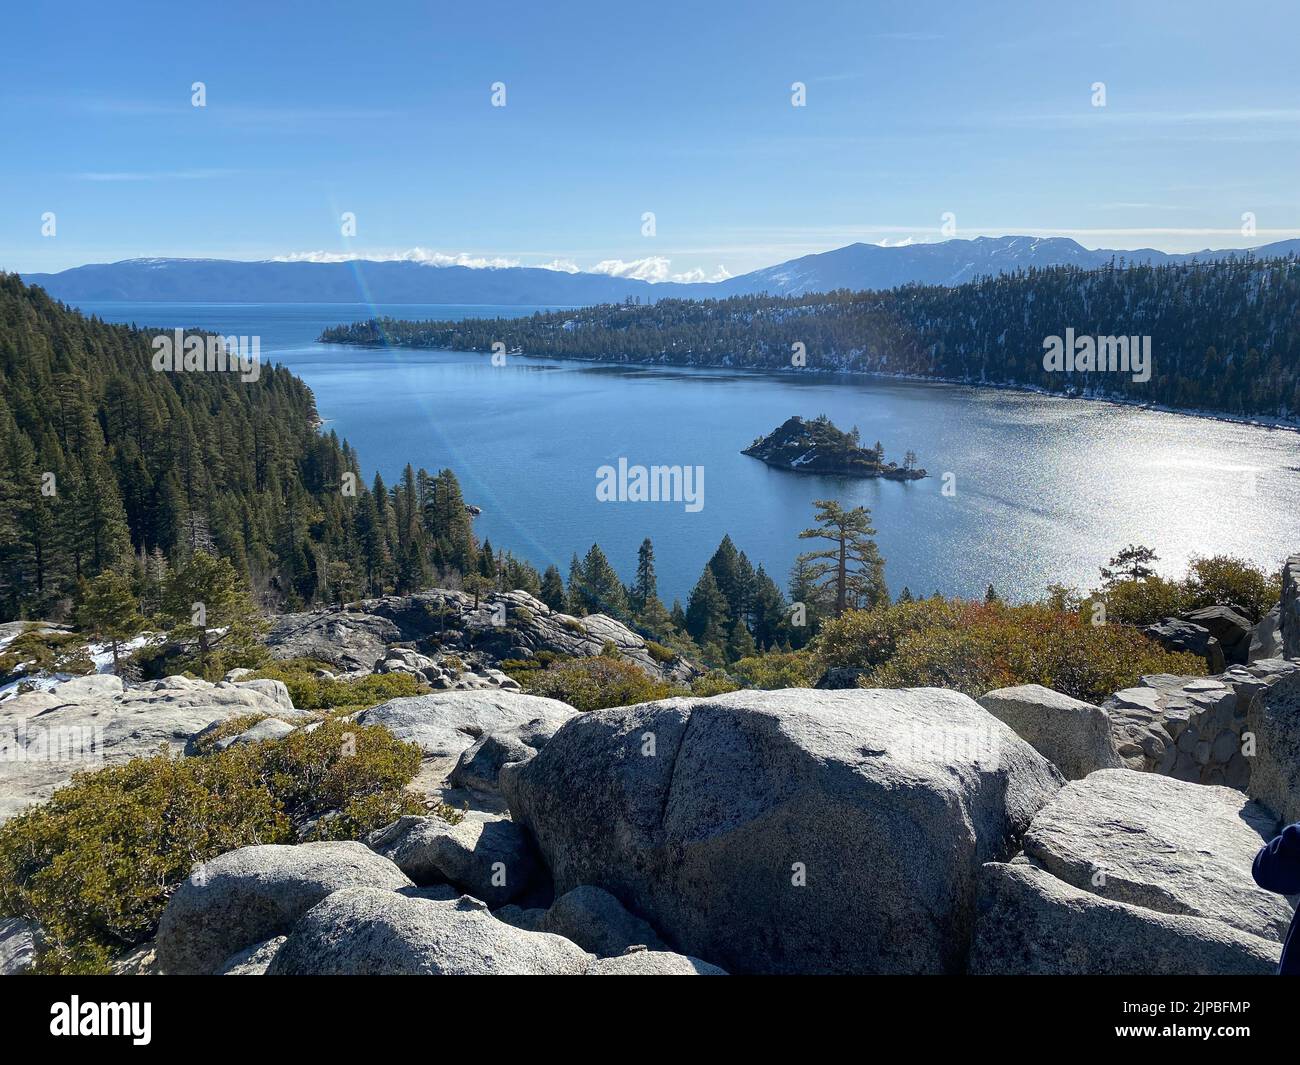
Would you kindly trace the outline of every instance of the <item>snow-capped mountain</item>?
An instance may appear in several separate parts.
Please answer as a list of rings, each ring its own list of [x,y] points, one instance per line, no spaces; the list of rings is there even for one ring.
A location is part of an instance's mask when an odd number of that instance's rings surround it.
[[[66,301],[291,302],[474,304],[541,306],[579,306],[638,297],[646,302],[667,298],[712,298],[764,292],[785,295],[839,289],[886,289],[909,283],[957,285],[982,276],[1060,265],[1096,268],[1111,263],[1158,263],[1213,259],[1246,254],[1238,249],[1175,255],[1151,249],[1124,250],[1086,249],[1071,238],[1004,236],[892,246],[859,243],[803,257],[717,282],[655,282],[606,274],[518,266],[478,267],[404,260],[327,262],[149,258],[82,266],[55,273],[24,274],[23,279]],[[1251,249],[1260,258],[1300,254],[1300,240],[1289,240]]]

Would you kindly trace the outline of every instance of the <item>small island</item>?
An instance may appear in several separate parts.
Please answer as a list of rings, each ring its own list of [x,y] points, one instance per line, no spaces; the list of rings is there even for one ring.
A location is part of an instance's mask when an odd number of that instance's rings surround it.
[[[809,421],[793,416],[767,436],[757,438],[743,453],[779,468],[800,473],[867,478],[878,477],[900,481],[920,479],[928,474],[918,466],[915,452],[907,451],[902,466],[884,461],[884,449],[878,441],[874,447],[862,447],[858,428],[845,432],[837,428],[825,414]]]

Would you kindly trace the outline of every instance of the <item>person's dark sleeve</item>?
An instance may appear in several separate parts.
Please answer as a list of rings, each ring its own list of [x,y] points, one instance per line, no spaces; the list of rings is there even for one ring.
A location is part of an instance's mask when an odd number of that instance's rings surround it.
[[[1285,895],[1300,894],[1300,822],[1285,828],[1282,833],[1263,847],[1255,857],[1252,872],[1256,883],[1266,890]]]

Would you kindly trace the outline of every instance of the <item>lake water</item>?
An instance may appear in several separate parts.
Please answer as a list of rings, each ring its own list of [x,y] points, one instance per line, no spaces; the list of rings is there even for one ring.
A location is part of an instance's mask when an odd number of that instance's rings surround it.
[[[349,348],[315,343],[322,327],[381,314],[411,318],[520,315],[535,308],[260,304],[86,303],[82,309],[112,321],[260,336],[263,359],[287,365],[314,389],[321,417],[359,450],[367,481],[377,469],[391,485],[406,461],[433,471],[449,465],[460,478],[467,500],[484,508],[476,531],[539,566],[555,563],[567,577],[569,557],[598,541],[626,580],[631,578],[639,542],[648,534],[655,543],[661,595],[684,598],[724,533],[783,585],[818,497],[871,508],[891,589],[981,596],[990,582],[1009,600],[1038,596],[1050,582],[1095,585],[1098,567],[1130,541],[1155,547],[1165,572],[1179,573],[1193,554],[1232,553],[1269,567],[1300,548],[1300,434],[1081,401],[931,384],[705,371],[613,368],[512,356],[500,367],[480,354]],[[844,429],[857,425],[865,442],[880,441],[895,461],[911,448],[932,477],[911,483],[820,478],[774,470],[739,451],[795,413],[809,418],[822,412]],[[704,467],[704,507],[690,513],[682,503],[597,502],[597,470],[622,458],[632,465],[677,464]],[[943,495],[944,473],[950,473],[955,494]]]

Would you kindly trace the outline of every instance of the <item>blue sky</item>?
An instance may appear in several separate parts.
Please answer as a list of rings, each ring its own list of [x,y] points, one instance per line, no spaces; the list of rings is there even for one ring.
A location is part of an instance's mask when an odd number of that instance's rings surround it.
[[[10,6],[0,47],[0,268],[34,271],[141,256],[408,255],[570,266],[666,278],[733,274],[850,241],[939,240],[943,213],[954,213],[958,236],[1011,233],[1071,235],[1088,247],[1191,249],[1254,245],[1300,235],[1300,63],[1300,6],[1284,3],[1121,2],[1053,3],[675,3],[333,3],[107,4],[101,2]],[[207,107],[191,107],[192,82],[206,83]],[[491,107],[491,83],[506,83],[506,107]],[[807,107],[791,107],[793,82],[806,83]],[[357,236],[340,235],[342,212],[356,214]],[[1257,236],[1241,235],[1242,213],[1255,213]],[[1093,82],[1105,82],[1106,107],[1092,107]],[[56,236],[41,237],[43,213],[55,212]],[[656,234],[642,236],[643,213],[655,213]]]

